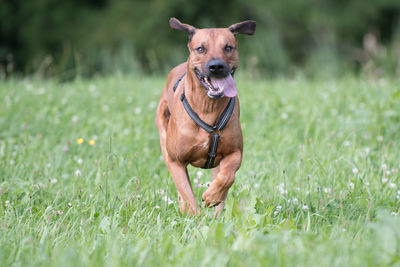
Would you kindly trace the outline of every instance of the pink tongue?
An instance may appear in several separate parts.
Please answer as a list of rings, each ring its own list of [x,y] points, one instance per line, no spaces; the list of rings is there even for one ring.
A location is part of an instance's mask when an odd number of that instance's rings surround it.
[[[228,77],[222,78],[210,78],[212,86],[216,89],[218,88],[219,89],[223,88],[224,90],[224,95],[228,97],[235,97],[237,94],[236,84],[231,75],[226,76]]]

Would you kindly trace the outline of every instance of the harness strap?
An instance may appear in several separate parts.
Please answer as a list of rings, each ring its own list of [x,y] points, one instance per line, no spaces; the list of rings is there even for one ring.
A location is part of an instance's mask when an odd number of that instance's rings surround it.
[[[210,148],[208,153],[208,157],[205,165],[204,168],[208,169],[213,167],[214,163],[214,161],[217,155],[217,151],[220,135],[216,133],[212,133],[211,136],[210,141],[211,139]]]
[[[187,73],[184,73],[177,81],[174,86],[173,89],[174,93],[175,92],[180,82],[185,75]]]
[[[235,98],[233,97],[234,98],[230,98],[230,100],[227,106],[223,112],[215,127],[219,130],[221,130],[225,127],[229,120],[233,112],[235,105]]]
[[[230,98],[229,102],[224,110],[215,126],[212,126],[203,121],[198,115],[191,107],[185,96],[185,90],[184,88],[180,98],[185,110],[189,116],[197,125],[210,134],[210,146],[205,166],[203,168],[209,169],[213,167],[215,159],[217,155],[217,152],[220,136],[219,134],[214,132],[217,130],[221,131],[226,125],[231,117],[234,109],[235,103],[235,98]],[[185,76],[185,72],[177,81],[173,88],[175,91],[183,77]]]
[[[185,96],[185,94],[183,91],[180,98],[187,113],[195,123],[199,126],[204,130],[209,133],[211,133],[215,131],[215,128],[211,126],[202,120],[200,118],[198,115],[191,107]]]

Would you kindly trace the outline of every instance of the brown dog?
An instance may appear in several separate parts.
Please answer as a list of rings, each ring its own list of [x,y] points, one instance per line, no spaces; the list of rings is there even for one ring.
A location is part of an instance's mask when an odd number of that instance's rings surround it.
[[[233,78],[233,74],[238,65],[238,56],[236,34],[253,34],[256,26],[255,21],[246,21],[232,25],[226,28],[197,29],[190,25],[183,23],[172,17],[169,22],[172,29],[187,31],[189,38],[188,46],[190,53],[188,60],[171,70],[161,96],[155,121],[160,135],[160,141],[163,159],[172,176],[178,192],[178,196],[181,212],[185,213],[186,209],[191,214],[198,214],[197,202],[193,192],[187,170],[187,164],[202,168],[212,168],[213,181],[202,196],[203,203],[207,207],[217,206],[218,215],[223,208],[228,191],[235,179],[235,174],[241,165],[243,146],[243,141],[239,118],[240,114],[236,88]]]

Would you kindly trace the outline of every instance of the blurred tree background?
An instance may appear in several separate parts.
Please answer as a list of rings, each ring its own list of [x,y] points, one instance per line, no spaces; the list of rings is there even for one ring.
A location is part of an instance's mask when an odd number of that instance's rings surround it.
[[[300,72],[310,75],[322,75],[333,76],[353,72],[376,76],[387,75],[400,75],[400,0],[262,0],[232,1],[136,0],[0,0],[0,75],[5,78],[15,73],[26,75],[37,74],[46,77],[60,77],[70,79],[79,76],[88,76],[118,72],[127,73],[162,73],[185,60],[188,54],[186,45],[187,37],[185,33],[174,31],[169,28],[168,21],[172,16],[197,27],[226,27],[241,20],[252,19],[257,21],[256,34],[252,37],[240,36],[241,67],[250,74],[269,77],[279,75],[290,75]]]

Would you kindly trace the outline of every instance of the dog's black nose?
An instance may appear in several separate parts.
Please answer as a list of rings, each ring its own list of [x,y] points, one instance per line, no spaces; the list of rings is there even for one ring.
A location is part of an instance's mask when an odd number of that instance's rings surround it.
[[[228,72],[228,67],[226,63],[222,60],[218,59],[213,59],[208,62],[207,66],[209,70],[212,75],[221,76],[226,76]]]

